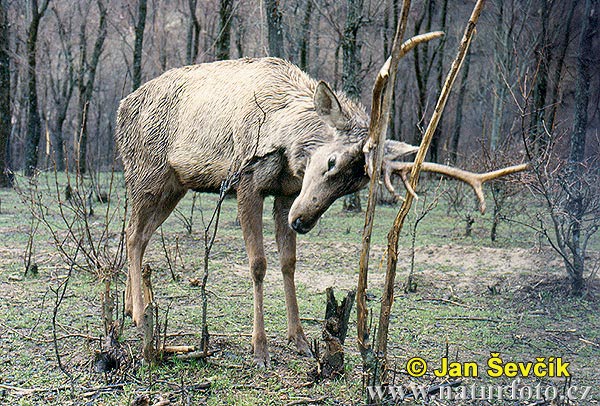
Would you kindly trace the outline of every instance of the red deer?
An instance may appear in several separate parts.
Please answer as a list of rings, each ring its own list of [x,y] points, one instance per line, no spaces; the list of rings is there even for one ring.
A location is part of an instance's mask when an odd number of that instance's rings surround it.
[[[296,233],[307,233],[336,198],[360,190],[368,181],[363,148],[368,135],[369,117],[361,105],[334,91],[324,82],[317,82],[291,63],[274,58],[223,61],[173,69],[150,81],[121,101],[118,113],[116,137],[123,163],[131,210],[127,233],[127,242],[129,269],[126,292],[126,310],[139,326],[146,303],[142,291],[141,271],[144,252],[151,236],[172,211],[189,189],[204,192],[217,192],[231,170],[246,161],[236,187],[238,214],[245,243],[254,290],[254,321],[252,339],[255,363],[261,366],[270,363],[263,317],[263,279],[267,270],[263,242],[263,201],[266,195],[273,195],[276,239],[283,278],[287,313],[287,337],[301,353],[309,355],[311,351],[300,322],[294,279],[296,260]],[[416,147],[396,141],[386,141],[386,159],[390,162],[416,151]]]

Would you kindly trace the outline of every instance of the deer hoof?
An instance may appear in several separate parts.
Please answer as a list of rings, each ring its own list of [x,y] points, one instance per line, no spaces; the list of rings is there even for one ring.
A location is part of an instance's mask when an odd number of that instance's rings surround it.
[[[255,354],[253,360],[254,365],[258,368],[261,369],[265,369],[270,367],[270,358],[268,353],[264,353],[266,354],[260,355]]]
[[[267,342],[265,334],[258,334],[253,337],[252,343],[253,353],[254,353],[253,362],[258,368],[268,368],[270,365],[270,358],[268,350]]]
[[[297,349],[298,353],[304,356],[308,357],[312,357],[313,355],[307,340],[304,333],[300,333],[288,338],[288,343],[294,343]]]

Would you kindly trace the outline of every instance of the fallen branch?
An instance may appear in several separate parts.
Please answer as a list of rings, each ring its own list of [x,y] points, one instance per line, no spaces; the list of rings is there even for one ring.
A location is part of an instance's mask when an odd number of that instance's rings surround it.
[[[446,299],[440,298],[424,298],[422,299],[418,299],[418,301],[426,301],[441,302],[451,304],[457,306],[468,308],[471,308],[471,306],[454,301]]]
[[[292,401],[285,404],[285,406],[292,406],[308,404],[313,404],[322,403],[329,399],[329,396],[324,396],[315,399],[311,398],[305,398]]]
[[[446,316],[444,317],[437,317],[434,319],[439,321],[446,320],[450,320],[471,321],[482,321],[498,323],[502,322],[502,320],[500,319],[494,319],[481,317],[473,316]]]
[[[161,352],[167,354],[176,354],[189,353],[195,351],[196,351],[196,347],[192,345],[193,346],[183,345],[174,345],[172,346],[162,346],[160,349]]]

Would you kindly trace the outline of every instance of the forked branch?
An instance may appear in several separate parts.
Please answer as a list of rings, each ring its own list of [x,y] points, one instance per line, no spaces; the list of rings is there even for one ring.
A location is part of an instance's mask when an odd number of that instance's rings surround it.
[[[373,103],[371,111],[371,119],[369,132],[370,136],[364,147],[364,152],[368,154],[366,161],[367,169],[367,173],[372,177],[373,171],[375,146],[380,141],[379,136],[383,131],[382,127],[383,121],[381,118],[384,108],[383,107],[384,101],[383,99],[387,85],[389,79],[392,61],[391,55],[386,61],[380,70],[375,81],[373,91]],[[445,34],[441,31],[435,31],[415,36],[404,42],[401,46],[397,56],[398,60],[404,56],[418,44],[442,37]]]
[[[481,213],[484,214],[486,209],[486,204],[482,187],[485,182],[492,180],[511,174],[523,171],[529,168],[529,164],[521,164],[503,168],[498,170],[482,173],[476,173],[441,164],[427,162],[423,162],[421,166],[421,171],[432,172],[447,176],[464,182],[472,187],[479,201],[479,208]],[[396,192],[391,181],[392,174],[398,174],[402,180],[407,191],[416,199],[418,198],[409,180],[409,176],[414,166],[414,162],[385,162],[384,167],[384,182],[387,189],[393,194],[400,197]]]

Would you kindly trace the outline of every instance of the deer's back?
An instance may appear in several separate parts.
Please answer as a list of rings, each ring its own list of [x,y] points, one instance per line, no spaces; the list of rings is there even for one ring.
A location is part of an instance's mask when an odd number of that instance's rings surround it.
[[[251,155],[264,156],[276,151],[288,148],[297,141],[289,138],[303,136],[290,133],[296,124],[305,120],[307,115],[314,115],[312,101],[315,82],[293,65],[275,58],[264,58],[217,62],[174,69],[145,84],[122,101],[119,108],[116,140],[120,148],[128,183],[140,181],[151,182],[173,173],[185,187],[201,190],[216,190],[230,170]]]

